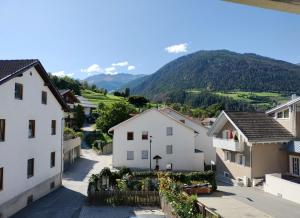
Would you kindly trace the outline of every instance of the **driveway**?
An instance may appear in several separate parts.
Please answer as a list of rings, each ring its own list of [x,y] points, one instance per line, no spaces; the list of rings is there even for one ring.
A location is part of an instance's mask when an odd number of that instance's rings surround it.
[[[229,186],[225,184],[221,183],[218,186],[218,192],[213,193],[212,195],[202,196],[198,198],[200,201],[210,208],[214,210],[224,217],[236,218],[245,217],[270,217],[287,218],[291,218],[300,217],[300,205],[280,198],[266,193],[259,189],[250,187],[245,187]]]
[[[112,167],[112,160],[111,155],[105,155],[99,156],[94,153],[91,149],[82,149],[82,157],[72,166],[70,170],[65,173],[63,177],[63,186],[51,193],[35,202],[31,205],[25,208],[13,216],[15,218],[61,218],[61,217],[65,218],[78,217],[81,209],[83,205],[85,205],[86,201],[88,182],[90,175],[94,173],[98,173],[105,167]]]

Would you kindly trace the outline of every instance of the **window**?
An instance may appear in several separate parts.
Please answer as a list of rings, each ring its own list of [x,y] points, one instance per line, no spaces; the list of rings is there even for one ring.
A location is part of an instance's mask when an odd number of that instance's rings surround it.
[[[289,109],[287,109],[283,111],[283,117],[285,118],[289,118]]]
[[[171,127],[167,127],[166,130],[166,135],[168,136],[172,136],[173,134],[173,128]]]
[[[18,83],[15,83],[15,99],[17,99],[22,100],[23,98],[23,85]]]
[[[245,165],[245,156],[241,154],[237,154],[236,156],[237,156],[236,160],[238,164],[243,165]]]
[[[3,168],[4,167],[0,168],[0,191],[4,190],[3,189],[3,179],[4,181],[3,174]]]
[[[166,154],[173,154],[173,149],[172,145],[167,145],[166,148]]]
[[[55,167],[55,152],[51,152],[50,162],[50,166],[51,168]]]
[[[148,150],[144,150],[141,152],[142,158],[143,159],[148,159]]]
[[[34,138],[35,136],[35,120],[29,120],[29,136],[28,134],[29,138]]]
[[[5,141],[5,120],[4,119],[0,119],[0,142],[3,141]]]
[[[127,160],[134,160],[134,151],[127,151]]]
[[[46,91],[42,91],[42,104],[47,104],[47,92]]]
[[[235,154],[231,152],[230,153],[230,157],[231,157],[230,161],[233,162],[235,162]]]
[[[228,172],[224,171],[224,177],[229,178],[230,178],[230,174]]]
[[[142,140],[148,140],[148,131],[143,131],[142,134]]]
[[[56,120],[52,120],[51,125],[51,135],[56,135]]]
[[[224,160],[227,161],[231,160],[231,153],[228,151],[224,151]]]
[[[55,187],[55,182],[54,181],[50,183],[50,190],[54,189]]]
[[[30,205],[33,201],[33,195],[31,195],[27,197],[27,205]]]
[[[185,120],[183,119],[181,120],[180,121],[180,122],[185,123]]]
[[[134,138],[134,133],[132,132],[127,132],[127,140],[133,140]]]
[[[277,118],[283,118],[283,112],[278,112],[277,114]]]
[[[27,169],[27,178],[33,177],[34,175],[34,159],[33,158],[28,160]]]

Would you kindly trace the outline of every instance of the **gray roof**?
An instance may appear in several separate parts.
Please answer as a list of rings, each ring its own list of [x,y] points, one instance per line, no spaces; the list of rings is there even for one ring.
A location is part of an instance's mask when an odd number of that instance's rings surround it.
[[[280,124],[271,117],[264,113],[254,112],[225,112],[232,121],[243,133],[247,137],[249,141],[257,141],[261,140],[262,141],[285,140],[289,140],[293,139],[293,135]]]
[[[63,89],[59,90],[60,94],[63,95],[69,92],[70,91],[72,90],[69,89]]]
[[[85,98],[83,96],[75,95],[79,101],[80,102],[79,104],[84,107],[91,108],[97,108],[97,106],[89,101]]]
[[[33,67],[35,68],[50,90],[61,105],[64,110],[69,110],[68,106],[67,105],[64,101],[62,97],[57,89],[52,83],[48,74],[38,59],[27,59],[23,60],[0,60],[0,85],[1,85],[10,80],[18,76],[21,76],[24,72]]]

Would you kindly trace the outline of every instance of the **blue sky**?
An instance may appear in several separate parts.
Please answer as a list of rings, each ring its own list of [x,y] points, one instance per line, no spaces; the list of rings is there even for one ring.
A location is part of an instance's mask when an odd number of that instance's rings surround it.
[[[247,6],[215,0],[74,0],[0,0],[0,59],[18,59],[39,58],[48,72],[55,72],[60,75],[70,75],[81,79],[97,73],[118,73],[149,74],[154,72],[168,62],[180,56],[200,50],[227,49],[238,52],[251,52],[295,63],[300,63],[300,16],[286,13]]]

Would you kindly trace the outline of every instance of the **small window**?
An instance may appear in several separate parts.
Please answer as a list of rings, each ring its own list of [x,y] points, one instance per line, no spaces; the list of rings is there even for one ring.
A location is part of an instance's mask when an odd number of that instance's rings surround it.
[[[51,168],[55,167],[55,152],[51,152],[50,162],[50,166]]]
[[[141,152],[142,158],[143,159],[148,159],[148,150],[144,150]]]
[[[134,160],[134,151],[127,151],[127,160]]]
[[[185,123],[185,120],[183,119],[181,119],[180,122]]]
[[[27,178],[30,178],[34,176],[34,159],[33,158],[28,160],[27,169]]]
[[[33,201],[33,195],[31,195],[27,197],[27,205],[30,205]]]
[[[46,91],[42,91],[42,104],[47,104],[47,92]]]
[[[237,158],[236,159],[238,160],[236,160],[238,164],[243,165],[245,165],[245,156],[241,154],[237,154]]]
[[[15,83],[15,99],[22,100],[23,98],[23,85],[18,83]]]
[[[289,118],[289,109],[287,109],[283,111],[283,114],[284,118]]]
[[[0,119],[0,142],[3,141],[5,141],[5,120],[4,119]]]
[[[142,134],[142,140],[148,140],[148,131],[143,131]]]
[[[127,132],[127,140],[134,140],[134,133],[132,132]]]
[[[231,153],[228,151],[224,151],[224,160],[227,161],[231,160]]]
[[[173,149],[172,145],[167,145],[166,148],[166,154],[173,154]]]
[[[0,168],[0,191],[4,190],[3,189],[3,183],[4,177],[3,179],[4,175],[4,171],[3,168],[4,167]]]
[[[224,177],[229,178],[230,178],[230,174],[228,172],[224,171]]]
[[[54,189],[55,187],[55,182],[54,181],[50,183],[50,190]]]
[[[29,120],[29,133],[28,134],[29,138],[34,138],[35,136],[35,120]]]
[[[173,128],[171,127],[167,127],[166,130],[166,135],[168,136],[172,136],[173,134]]]
[[[231,162],[235,162],[235,154],[231,152],[229,152],[230,154],[231,159],[230,160]]]
[[[277,114],[277,118],[283,118],[283,112],[278,112]]]
[[[56,135],[56,120],[52,120],[51,123],[51,135]]]

